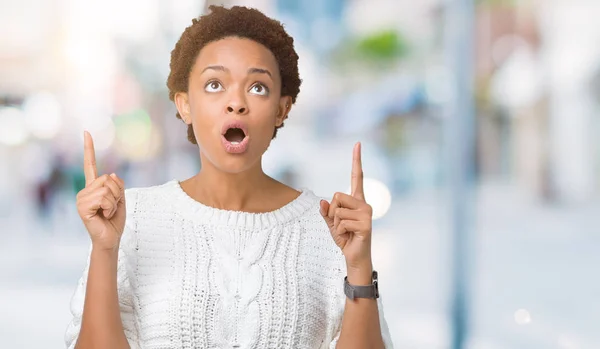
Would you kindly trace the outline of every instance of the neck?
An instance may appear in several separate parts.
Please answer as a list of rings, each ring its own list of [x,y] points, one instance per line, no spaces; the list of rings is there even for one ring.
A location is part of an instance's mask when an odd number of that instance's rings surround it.
[[[275,181],[264,173],[262,169],[261,161],[258,161],[256,165],[246,171],[238,173],[227,173],[220,170],[213,166],[209,161],[205,160],[201,170],[197,175],[190,179],[192,190],[197,199],[207,205],[213,207],[226,210],[241,211],[251,211],[261,200],[259,194],[266,192],[272,187]]]

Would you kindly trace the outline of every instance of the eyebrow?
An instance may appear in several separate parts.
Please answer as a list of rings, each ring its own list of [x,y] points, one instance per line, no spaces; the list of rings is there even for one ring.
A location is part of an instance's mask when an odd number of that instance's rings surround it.
[[[248,74],[265,74],[272,78],[271,72],[266,69],[258,68],[249,68],[248,70]]]
[[[204,68],[201,73],[202,74],[208,70],[215,70],[219,71],[228,72],[229,70],[223,66],[217,65],[212,65]]]
[[[249,74],[265,74],[272,78],[272,75],[270,71],[266,69],[258,68],[252,67],[254,68],[249,68],[247,72]],[[229,71],[230,70],[223,66],[219,65],[213,65],[205,67],[202,71],[201,74],[208,70],[214,70],[218,71],[229,72]]]

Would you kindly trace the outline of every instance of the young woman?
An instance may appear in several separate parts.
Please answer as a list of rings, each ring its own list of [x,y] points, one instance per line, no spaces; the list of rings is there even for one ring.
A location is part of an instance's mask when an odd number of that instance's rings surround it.
[[[85,132],[84,161],[86,186],[77,196],[78,211],[93,242],[88,263],[71,303],[73,317],[66,334],[67,348],[95,348],[391,348],[392,344],[378,297],[376,275],[373,271],[371,255],[371,209],[363,195],[360,143],[353,148],[352,195],[336,193],[330,202],[321,200],[308,190],[297,191],[267,176],[261,168],[261,158],[287,117],[299,93],[298,58],[291,38],[279,23],[256,10],[243,7],[211,7],[211,13],[193,20],[172,51],[168,86],[180,118],[188,125],[187,138],[198,146],[202,167],[196,175],[184,181],[172,180],[161,185],[145,188],[124,189],[125,183],[116,174],[97,176],[93,142],[90,134]]]

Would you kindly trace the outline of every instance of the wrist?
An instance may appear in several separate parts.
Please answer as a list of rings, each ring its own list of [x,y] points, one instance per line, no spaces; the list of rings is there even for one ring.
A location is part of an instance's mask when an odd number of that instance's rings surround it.
[[[348,266],[347,273],[348,283],[355,286],[366,286],[372,284],[372,278],[373,268],[372,263],[369,259],[369,261],[361,264],[352,266]]]
[[[117,257],[118,255],[118,251],[119,247],[118,246],[111,248],[104,248],[93,245],[92,244],[92,249],[91,253],[93,256],[104,257]]]

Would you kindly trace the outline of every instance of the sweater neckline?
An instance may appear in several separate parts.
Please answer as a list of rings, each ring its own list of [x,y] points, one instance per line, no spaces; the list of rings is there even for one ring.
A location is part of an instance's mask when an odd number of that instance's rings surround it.
[[[315,200],[316,196],[309,190],[305,188],[299,188],[300,195],[292,201],[277,209],[272,211],[261,213],[257,213],[220,209],[206,205],[190,197],[182,188],[179,180],[173,179],[166,183],[168,187],[172,188],[180,204],[179,209],[191,215],[194,220],[198,220],[204,224],[252,229],[263,229],[282,224],[300,217],[308,209],[315,206]]]

